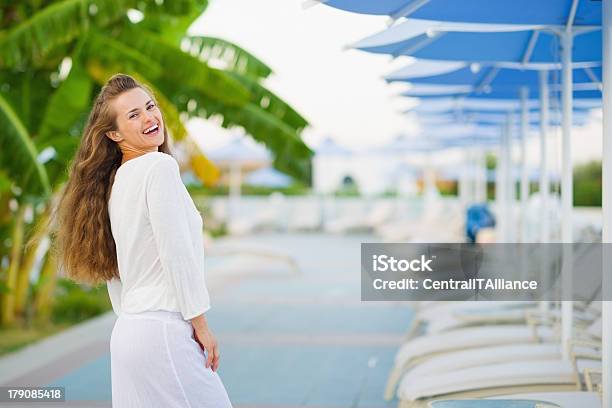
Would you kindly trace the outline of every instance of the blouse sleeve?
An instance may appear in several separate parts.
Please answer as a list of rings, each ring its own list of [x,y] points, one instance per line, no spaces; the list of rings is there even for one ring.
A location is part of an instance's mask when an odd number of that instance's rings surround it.
[[[116,278],[111,278],[113,279],[107,281],[107,288],[109,296],[113,310],[118,317],[121,313],[122,309],[121,308],[121,302],[122,284],[120,280]]]
[[[163,268],[174,287],[180,312],[185,320],[191,319],[207,311],[210,307],[210,300],[205,281],[204,274],[197,257],[203,257],[203,248],[195,248],[190,230],[188,204],[191,199],[180,177],[178,164],[174,158],[168,156],[162,158],[152,166],[147,182],[147,187],[146,197],[150,221],[159,253],[159,257]]]

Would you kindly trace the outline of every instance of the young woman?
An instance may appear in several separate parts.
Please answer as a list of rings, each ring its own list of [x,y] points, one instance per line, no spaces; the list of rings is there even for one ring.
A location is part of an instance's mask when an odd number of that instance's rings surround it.
[[[128,75],[117,74],[107,82],[96,99],[85,128],[81,144],[71,167],[69,178],[57,209],[57,246],[59,258],[66,275],[79,282],[100,283],[106,281],[113,309],[118,316],[111,335],[112,404],[114,408],[232,407],[227,393],[217,373],[219,352],[215,338],[207,324],[205,313],[211,307],[204,277],[204,260],[202,236],[202,218],[181,181],[177,161],[170,155],[167,132],[162,115],[151,91]]]

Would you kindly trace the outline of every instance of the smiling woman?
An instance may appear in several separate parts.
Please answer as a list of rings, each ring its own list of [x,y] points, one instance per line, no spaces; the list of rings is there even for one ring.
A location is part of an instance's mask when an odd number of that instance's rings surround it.
[[[204,277],[202,219],[180,178],[178,163],[170,154],[166,126],[152,92],[128,75],[117,74],[108,81],[97,97],[87,123],[83,137],[70,171],[68,182],[57,209],[57,248],[60,262],[67,276],[77,281],[95,283],[106,281],[112,306],[118,317],[111,336],[112,405],[116,408],[161,407],[232,407],[218,373],[219,353],[216,340],[208,326],[204,313],[210,309],[210,300]]]
[[[116,130],[107,131],[107,136],[117,144],[123,153],[122,163],[133,158],[152,151],[158,151],[158,146],[164,142],[165,135],[161,131],[164,127],[163,119],[160,111],[148,92],[142,88],[138,87],[124,92],[113,101],[112,108],[116,117]]]

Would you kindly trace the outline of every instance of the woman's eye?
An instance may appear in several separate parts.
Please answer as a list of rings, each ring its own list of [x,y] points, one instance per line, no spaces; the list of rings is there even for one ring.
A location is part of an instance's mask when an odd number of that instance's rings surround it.
[[[133,118],[137,116],[137,114],[133,114],[129,116],[129,119]]]
[[[152,104],[148,106],[148,109],[155,107],[155,104]]]

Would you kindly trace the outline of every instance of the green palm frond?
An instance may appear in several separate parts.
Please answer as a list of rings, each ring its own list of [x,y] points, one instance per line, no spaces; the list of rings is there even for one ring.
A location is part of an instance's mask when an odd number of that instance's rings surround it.
[[[204,12],[208,5],[208,0],[167,0],[165,1],[157,1],[139,2],[137,8],[140,11],[147,15],[161,15],[173,17],[182,17],[191,15],[195,12],[199,14]]]
[[[223,127],[240,126],[256,140],[265,144],[275,157],[275,165],[278,169],[299,179],[305,181],[309,179],[308,169],[313,153],[290,127],[269,113],[252,104],[250,104],[239,109],[231,108],[223,110]]]
[[[279,170],[286,171],[292,175],[305,181],[308,180],[309,175],[306,170],[313,152],[305,145],[296,131],[281,120],[263,109],[259,106],[251,103],[241,106],[229,106],[218,101],[207,97],[197,90],[174,86],[172,82],[160,81],[158,85],[164,94],[176,104],[180,112],[187,112],[192,117],[202,117],[206,118],[218,116],[223,120],[222,126],[227,128],[236,127],[243,127],[248,134],[256,140],[266,145],[275,157],[284,153],[288,143],[295,146],[292,150],[296,154],[292,159],[303,164],[287,170],[288,164],[281,164]]]
[[[94,60],[102,65],[109,67],[115,67],[116,72],[125,71],[129,70],[139,72],[150,80],[153,81],[160,77],[165,69],[155,60],[144,54],[136,47],[132,47],[111,37],[109,37],[96,30],[91,30],[87,35],[81,58],[88,61]]]
[[[103,27],[114,21],[124,18],[127,10],[135,4],[135,0],[65,0],[51,4],[11,29],[0,38],[0,67],[18,67],[23,66],[30,62],[39,63],[55,48],[68,43],[74,40],[91,26]]]
[[[0,93],[0,126],[3,130],[0,134],[0,161],[2,168],[9,176],[22,190],[24,194],[33,194],[40,193],[48,195],[51,190],[47,173],[44,167],[37,160],[38,153],[34,144],[27,130],[8,101]]]
[[[129,46],[139,50],[139,52],[147,56],[164,68],[163,74],[166,80],[172,83],[174,87],[181,87],[189,89],[196,89],[208,97],[221,102],[230,106],[241,106],[249,100],[249,93],[240,83],[232,78],[226,73],[220,70],[212,68],[198,59],[184,52],[179,48],[164,41],[158,35],[132,27],[126,27],[120,34],[118,39]]]
[[[204,61],[218,63],[222,64],[222,69],[238,73],[239,74],[257,78],[266,78],[272,73],[272,69],[259,59],[239,46],[228,41],[219,38],[199,36],[188,36],[183,39],[181,43],[181,47],[192,55],[196,56]]]
[[[178,16],[172,13],[154,12],[144,11],[145,16],[144,20],[139,23],[141,27],[147,30],[158,33],[164,41],[175,46],[179,46],[188,29],[193,23],[206,9],[208,5],[208,0],[187,0],[190,4],[189,9],[184,10],[185,12]],[[173,5],[177,2],[164,2],[163,4]]]
[[[243,76],[232,73],[232,76],[249,90],[251,94],[251,102],[277,118],[298,133],[302,131],[309,123],[304,118],[288,104],[279,97],[248,76]]]
[[[50,81],[50,76],[53,71],[44,70],[8,71],[0,69],[0,89],[5,99],[9,102],[22,123],[30,135],[34,135],[41,122],[45,107],[48,101],[49,95],[54,89]]]
[[[37,148],[41,151],[49,146],[55,150],[56,154],[52,162],[48,164],[50,179],[54,181],[63,174],[62,170],[66,167],[73,156],[80,139],[80,134],[74,134],[73,129],[90,105],[93,83],[85,70],[81,65],[80,61],[75,59],[72,63],[71,71],[66,78],[51,96],[47,104],[44,116],[35,140]]]

